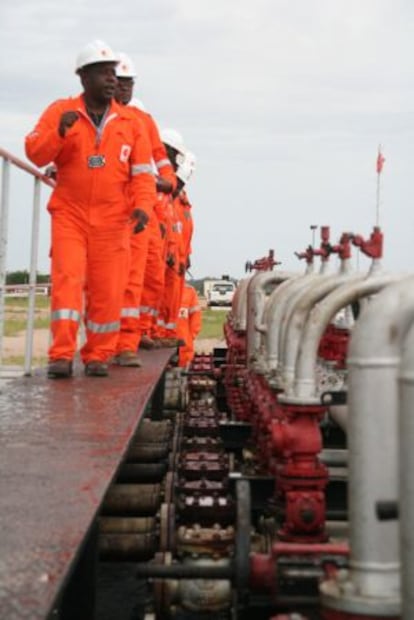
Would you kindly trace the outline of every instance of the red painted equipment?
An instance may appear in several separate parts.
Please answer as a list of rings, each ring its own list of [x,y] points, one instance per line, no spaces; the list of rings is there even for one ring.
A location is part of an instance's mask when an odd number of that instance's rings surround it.
[[[322,449],[322,440],[319,425],[320,420],[326,408],[320,406],[303,406],[281,405],[284,415],[282,420],[273,420],[271,427],[271,435],[274,452],[278,459],[278,465],[276,471],[276,486],[278,499],[285,503],[285,518],[282,528],[278,531],[279,539],[292,542],[307,542],[312,543],[325,541],[327,537],[325,530],[325,490],[328,480],[328,469],[318,460],[318,455]]]
[[[263,257],[259,259],[257,259],[252,263],[251,261],[247,261],[245,265],[245,272],[256,270],[257,271],[267,271],[272,270],[275,265],[281,264],[281,262],[274,260],[274,249],[270,249],[267,257]]]

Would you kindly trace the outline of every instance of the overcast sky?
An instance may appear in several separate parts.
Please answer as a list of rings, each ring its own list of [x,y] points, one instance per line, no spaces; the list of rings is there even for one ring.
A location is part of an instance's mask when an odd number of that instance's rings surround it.
[[[367,235],[375,223],[376,153],[381,142],[386,160],[382,177],[381,224],[385,233],[385,265],[393,270],[412,270],[414,225],[413,141],[414,135],[414,3],[410,0],[203,0],[118,0],[112,3],[95,0],[1,0],[0,5],[0,146],[22,157],[24,138],[46,106],[56,99],[80,93],[80,84],[73,67],[78,51],[92,39],[103,38],[113,49],[128,53],[136,63],[139,75],[135,91],[161,126],[178,128],[197,157],[197,170],[188,188],[196,223],[192,272],[195,277],[225,273],[241,277],[245,262],[266,254],[271,247],[286,268],[302,268],[292,254],[310,243],[310,224],[330,225],[334,242],[345,229]],[[7,269],[27,268],[29,255],[30,185],[21,172],[13,174]],[[49,219],[43,207],[40,270],[48,271]]]

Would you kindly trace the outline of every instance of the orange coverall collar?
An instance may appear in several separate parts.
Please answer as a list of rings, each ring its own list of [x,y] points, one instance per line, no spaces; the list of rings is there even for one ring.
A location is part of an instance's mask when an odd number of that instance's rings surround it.
[[[126,106],[119,105],[113,98],[109,105],[107,113],[107,117],[111,116],[114,114],[121,117],[127,117],[130,115],[128,110],[126,110]],[[73,99],[74,103],[77,109],[82,112],[86,116],[88,116],[87,112],[84,98],[82,93]]]

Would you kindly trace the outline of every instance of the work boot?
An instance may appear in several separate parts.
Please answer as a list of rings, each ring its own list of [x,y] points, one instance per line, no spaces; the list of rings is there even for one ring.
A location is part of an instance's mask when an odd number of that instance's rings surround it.
[[[58,359],[52,360],[48,363],[47,371],[47,377],[53,379],[64,378],[68,378],[72,376],[72,361],[67,359]]]
[[[119,353],[119,354],[114,357],[113,362],[115,364],[122,367],[141,367],[142,363],[139,357],[132,351],[126,350]]]
[[[108,365],[101,361],[91,361],[86,363],[84,371],[86,376],[104,377],[108,376]]]
[[[140,342],[139,347],[140,348],[147,350],[151,350],[155,348],[156,344],[153,339],[151,339],[148,335],[144,334],[141,338]]]

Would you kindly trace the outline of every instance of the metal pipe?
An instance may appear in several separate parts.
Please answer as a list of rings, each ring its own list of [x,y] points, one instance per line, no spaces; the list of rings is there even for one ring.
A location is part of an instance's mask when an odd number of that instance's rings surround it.
[[[414,328],[411,327],[404,345],[404,349],[399,377],[399,393],[400,399],[399,422],[399,501],[400,539],[402,586],[402,620],[412,620],[414,616],[414,530],[413,526],[414,522],[414,417],[413,413],[414,393]]]
[[[331,405],[328,411],[330,416],[340,427],[343,431],[347,432],[348,414],[348,407],[345,405]]]
[[[265,361],[268,371],[274,374],[278,367],[279,357],[279,332],[281,319],[283,315],[285,307],[291,295],[295,295],[299,291],[303,290],[309,283],[317,281],[322,275],[312,273],[307,275],[299,276],[293,280],[289,280],[279,285],[269,298],[264,315],[265,333],[264,337],[265,355]]]
[[[232,579],[234,575],[234,566],[230,562],[229,565],[223,566],[188,564],[173,564],[169,565],[153,564],[137,564],[135,568],[136,570],[136,577],[141,578],[176,579]]]
[[[0,156],[6,161],[10,162],[17,167],[26,172],[41,180],[44,184],[48,185],[53,188],[56,186],[55,181],[45,176],[43,172],[24,161],[16,157],[9,152],[4,149],[0,148]]]
[[[155,514],[160,504],[160,496],[161,490],[160,485],[155,484],[114,484],[109,489],[102,508],[103,515],[118,515],[125,516],[129,515],[140,516],[152,515]]]
[[[100,533],[142,533],[151,531],[155,529],[155,518],[151,517],[143,517],[139,518],[129,517],[99,517],[99,529]]]
[[[36,269],[38,247],[40,211],[40,187],[42,183],[54,188],[56,184],[53,180],[48,178],[39,170],[16,157],[0,147],[0,156],[3,160],[0,205],[0,332],[0,366],[3,358],[4,302],[6,274],[6,263],[8,235],[8,221],[10,186],[10,174],[11,164],[32,175],[35,179],[33,210],[31,256],[29,291],[28,329],[25,344],[24,374],[30,374],[31,367],[35,299]]]
[[[115,481],[119,483],[154,482],[160,482],[167,472],[167,465],[165,461],[164,463],[126,463],[122,465]]]
[[[37,270],[37,263],[39,244],[40,212],[41,180],[35,176],[34,181],[33,204],[31,239],[30,264],[29,287],[27,329],[25,344],[24,375],[30,376],[31,372],[33,349],[33,341],[35,314],[36,288]]]
[[[250,281],[253,276],[242,279],[237,286],[232,302],[231,318],[233,327],[236,331],[245,331],[247,326],[247,289]]]
[[[147,532],[145,533],[104,533],[99,535],[99,554],[101,560],[112,561],[141,561],[150,559],[156,551],[156,538],[154,533]]]
[[[9,198],[10,182],[10,161],[4,157],[2,167],[2,178],[0,204],[0,364],[2,363],[3,355],[4,318],[5,296],[6,270],[8,231]]]
[[[283,555],[309,555],[313,556],[320,555],[335,555],[348,557],[349,553],[349,546],[347,542],[338,542],[316,543],[309,544],[307,543],[294,543],[279,541],[272,544],[272,552],[274,557],[278,558]]]
[[[348,464],[348,449],[323,449],[319,456],[321,462],[328,466],[341,467],[346,467]]]
[[[265,288],[271,285],[275,287],[282,282],[298,275],[291,272],[278,271],[280,272],[258,272],[251,278],[247,288],[247,364],[249,368],[254,367],[254,363],[257,362],[260,352],[260,345],[261,341],[259,329],[262,323],[265,304],[267,296]]]
[[[393,286],[388,287],[374,299],[356,325],[351,341],[348,361],[349,375],[349,401],[348,444],[351,457],[349,468],[350,535],[352,554],[351,566],[354,578],[359,584],[361,593],[382,597],[399,597],[399,558],[397,538],[398,528],[396,522],[379,522],[375,515],[375,504],[382,497],[394,499],[397,492],[397,375],[401,345],[406,332],[414,317],[414,278],[409,278]]]
[[[287,391],[294,380],[295,364],[303,330],[310,312],[314,305],[329,294],[334,290],[346,282],[353,282],[362,280],[365,276],[361,274],[351,274],[347,269],[343,273],[327,276],[320,282],[316,283],[294,300],[286,314],[286,318],[282,324],[279,339],[279,354],[280,364],[277,372],[281,375],[281,385]]]
[[[337,588],[332,590],[332,581],[322,585],[323,599],[326,607],[386,617],[400,614],[400,571],[398,537],[398,521],[378,521],[376,514],[376,505],[381,499],[396,500],[398,480],[397,469],[397,407],[398,403],[397,378],[402,343],[407,332],[414,319],[414,277],[410,277],[386,288],[372,301],[356,324],[350,345],[348,361],[349,374],[348,421],[349,477],[348,481],[351,555],[349,575],[338,578]]]
[[[127,454],[126,461],[129,463],[148,463],[160,461],[161,459],[165,459],[170,451],[170,443],[152,443],[146,444],[138,443],[131,446]]]
[[[316,364],[317,352],[320,340],[328,324],[339,310],[356,300],[376,293],[386,286],[396,281],[398,277],[394,275],[383,275],[379,277],[370,277],[360,282],[348,282],[330,294],[322,301],[313,308],[305,325],[299,350],[295,370],[295,379],[293,391],[287,395],[290,402],[297,402],[303,404],[320,403],[320,399],[316,389]]]
[[[168,442],[172,435],[173,429],[172,424],[169,420],[159,421],[155,421],[144,419],[141,423],[137,432],[134,438],[134,443],[141,442],[146,444],[155,443],[161,443]]]

